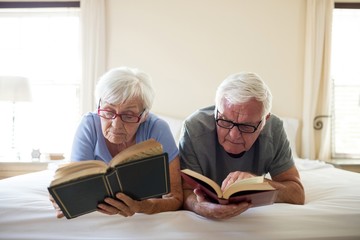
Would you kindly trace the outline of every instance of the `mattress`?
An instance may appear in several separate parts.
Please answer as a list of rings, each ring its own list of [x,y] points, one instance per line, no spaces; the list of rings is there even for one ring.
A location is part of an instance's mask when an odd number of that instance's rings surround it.
[[[305,205],[296,205],[281,203],[253,208],[236,217],[226,220],[218,221],[206,219],[192,212],[182,210],[151,215],[139,214],[126,218],[119,215],[109,216],[96,212],[69,220],[65,218],[57,219],[53,207],[48,198],[47,187],[55,170],[50,169],[0,180],[0,239],[127,239],[288,239],[360,239],[360,174],[335,168],[331,165],[319,161],[300,159],[295,159],[305,189],[306,199]]]

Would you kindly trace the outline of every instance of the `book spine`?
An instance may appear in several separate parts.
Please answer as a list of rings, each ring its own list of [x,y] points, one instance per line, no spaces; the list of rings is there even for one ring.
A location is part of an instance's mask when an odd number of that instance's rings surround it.
[[[110,194],[114,199],[116,194],[116,193],[121,192],[123,191],[120,183],[118,175],[116,170],[113,170],[107,174],[106,175],[105,177]]]
[[[181,172],[182,173],[180,173],[183,179],[194,189],[200,189],[208,200],[215,203],[221,203],[226,204],[227,202],[227,200],[221,200],[223,199],[219,198],[215,191],[209,186],[209,188],[206,187],[201,184],[193,178],[190,176]],[[209,189],[210,188],[212,189]]]

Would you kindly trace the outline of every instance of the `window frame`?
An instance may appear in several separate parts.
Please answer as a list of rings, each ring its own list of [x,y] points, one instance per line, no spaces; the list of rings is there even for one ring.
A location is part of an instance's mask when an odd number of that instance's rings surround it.
[[[6,14],[7,9],[30,9],[28,10],[37,8],[40,9],[52,9],[56,12],[58,8],[66,8],[68,9],[75,8],[80,10],[80,1],[73,1],[69,2],[0,2],[0,9],[4,10]],[[81,78],[78,84],[66,82],[67,83],[60,83],[61,87],[65,88],[70,86],[74,86],[74,84],[79,87],[76,88],[81,88]],[[5,159],[8,161],[15,161],[19,160],[24,161],[23,159],[18,156],[22,155],[23,157],[24,153],[22,152],[17,152],[17,159]],[[31,161],[30,152],[28,155],[26,152],[26,161]],[[34,84],[43,87],[49,83],[36,83]],[[59,85],[59,82],[54,82],[50,85]],[[21,102],[16,108],[23,108]],[[42,151],[42,159],[47,157],[43,153]],[[14,149],[17,151],[22,151],[21,147],[20,145],[20,149]],[[79,96],[78,106],[80,104],[81,100]],[[69,154],[68,150],[66,150],[65,154]],[[80,115],[75,117],[80,118]],[[80,109],[80,106],[76,107]],[[15,115],[18,116],[18,113]],[[80,114],[80,110],[78,113]],[[79,92],[79,90],[76,91]],[[46,152],[47,153],[51,152]]]
[[[80,8],[80,1],[67,1],[63,2],[63,1],[58,2],[50,1],[40,1],[36,2],[34,1],[24,2],[4,1],[5,2],[0,2],[0,8],[58,8],[62,8],[66,7],[71,8]]]
[[[332,102],[331,100],[332,111],[331,132],[331,158],[334,160],[350,159],[358,161],[360,161],[360,154],[353,154],[336,152],[336,149],[335,144],[336,144],[334,132],[336,128],[335,125],[335,109],[334,111],[335,103],[335,84],[333,79],[332,81]],[[334,9],[359,9],[360,11],[360,2],[355,2],[357,3],[351,2],[335,2],[334,5]]]

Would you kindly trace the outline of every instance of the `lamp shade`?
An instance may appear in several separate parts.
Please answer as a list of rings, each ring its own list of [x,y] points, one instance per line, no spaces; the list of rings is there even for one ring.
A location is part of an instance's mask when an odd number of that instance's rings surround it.
[[[0,101],[9,101],[14,102],[27,101],[31,101],[31,94],[29,82],[27,78],[19,76],[0,76]]]

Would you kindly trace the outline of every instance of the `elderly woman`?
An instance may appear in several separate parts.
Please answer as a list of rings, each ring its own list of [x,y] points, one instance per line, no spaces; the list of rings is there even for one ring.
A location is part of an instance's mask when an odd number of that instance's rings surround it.
[[[122,193],[117,193],[115,198],[105,198],[103,203],[98,204],[98,211],[108,215],[119,214],[126,217],[139,213],[152,214],[167,211],[171,211],[179,209],[182,204],[183,195],[182,194],[181,179],[179,173],[179,152],[169,127],[167,123],[150,112],[154,97],[154,92],[148,75],[140,70],[126,67],[119,67],[111,70],[101,77],[96,87],[96,96],[98,100],[98,108],[96,113],[91,112],[84,116],[78,128],[74,138],[71,157],[71,161],[81,161],[89,159],[93,159],[108,162],[116,155],[128,147],[140,142],[153,138],[162,144],[165,152],[167,152],[169,157],[171,192],[163,197],[137,201]],[[57,217],[62,218],[63,214],[53,200],[51,199],[57,211]]]

